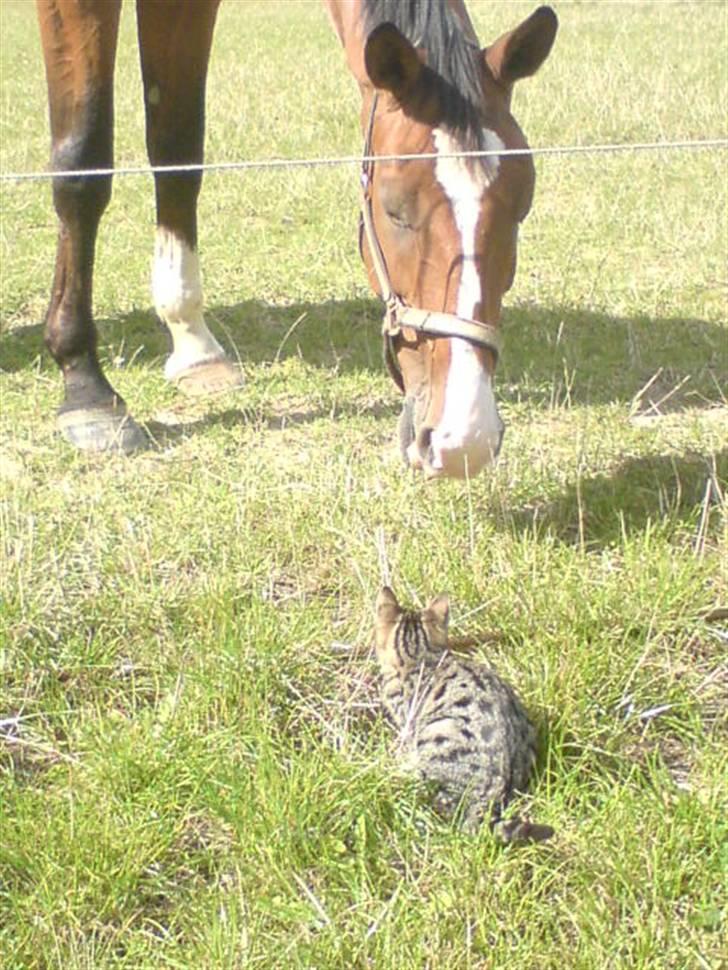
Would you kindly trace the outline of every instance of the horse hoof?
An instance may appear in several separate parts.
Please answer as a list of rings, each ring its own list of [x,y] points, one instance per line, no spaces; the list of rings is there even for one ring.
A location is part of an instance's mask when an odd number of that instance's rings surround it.
[[[242,386],[244,382],[242,372],[238,366],[223,358],[194,365],[174,376],[173,382],[180,391],[189,397],[199,397],[219,394]]]
[[[127,454],[149,448],[149,438],[124,407],[90,407],[58,412],[58,426],[67,441],[80,450],[95,452],[109,451],[114,453]]]

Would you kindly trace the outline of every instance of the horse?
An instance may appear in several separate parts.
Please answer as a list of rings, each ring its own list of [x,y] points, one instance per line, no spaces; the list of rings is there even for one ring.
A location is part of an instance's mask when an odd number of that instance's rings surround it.
[[[383,331],[387,367],[405,399],[398,430],[404,460],[429,478],[473,476],[496,460],[504,429],[493,392],[502,298],[514,280],[518,227],[531,207],[535,177],[530,154],[498,155],[499,150],[528,148],[510,109],[514,83],[535,73],[549,54],[558,28],[553,10],[543,6],[482,51],[463,0],[323,0],[361,95],[365,141],[360,249],[372,288],[386,303]],[[77,173],[113,167],[113,78],[121,0],[36,0],[48,91],[53,199],[59,223],[55,270],[44,332],[45,344],[63,374],[64,395],[56,419],[65,438],[78,449],[130,453],[146,447],[149,440],[101,369],[91,306],[96,231],[111,194],[111,176]],[[143,81],[147,152],[151,166],[199,165],[203,160],[206,73],[220,0],[137,0],[137,29]],[[164,368],[165,376],[187,394],[210,394],[239,386],[241,376],[205,323],[197,243],[197,201],[203,175],[198,171],[155,171],[156,229],[152,274],[154,308],[171,335],[172,349]],[[488,156],[462,157],[462,151],[488,150]]]

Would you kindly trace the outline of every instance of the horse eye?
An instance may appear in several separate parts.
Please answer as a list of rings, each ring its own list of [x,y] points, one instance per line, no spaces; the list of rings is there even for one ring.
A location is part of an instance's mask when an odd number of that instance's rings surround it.
[[[379,189],[380,193],[379,197],[381,205],[390,223],[399,229],[406,230],[412,230],[414,221],[413,217],[414,199],[410,192],[405,191],[398,185],[392,185],[389,180],[384,180]]]
[[[387,208],[385,210],[388,217],[393,224],[399,228],[411,230],[414,227],[407,217],[406,210],[402,209],[398,210]]]

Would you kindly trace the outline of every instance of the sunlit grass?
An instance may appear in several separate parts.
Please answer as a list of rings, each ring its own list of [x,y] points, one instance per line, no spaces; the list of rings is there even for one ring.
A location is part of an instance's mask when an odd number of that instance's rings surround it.
[[[72,454],[54,432],[60,377],[40,346],[51,276],[55,226],[48,185],[0,186],[0,530],[3,542],[0,644],[0,965],[11,967],[362,967],[674,968],[719,966],[726,927],[726,621],[709,611],[728,604],[726,341],[726,155],[703,153],[541,158],[535,206],[523,232],[518,275],[506,309],[498,391],[508,429],[499,467],[473,482],[429,486],[404,471],[392,450],[398,400],[381,364],[377,305],[370,297],[356,247],[357,175],[350,168],[207,176],[200,203],[201,250],[210,324],[245,369],[247,386],[235,395],[202,403],[182,402],[160,376],[167,341],[148,307],[154,198],[149,178],[118,179],[100,236],[95,295],[104,366],[138,418],[149,423],[159,448],[130,461]],[[544,738],[538,778],[523,808],[558,831],[548,846],[503,851],[486,834],[468,839],[431,815],[415,786],[392,773],[369,649],[372,601],[384,577],[413,604],[443,590],[453,597],[453,635],[482,638],[477,652],[518,686]],[[725,7],[719,4],[561,4],[561,30],[550,62],[515,94],[517,115],[534,145],[722,136],[726,118]],[[360,149],[357,92],[318,3],[223,4],[209,82],[208,159],[352,154]],[[43,168],[48,154],[44,84],[32,4],[3,2],[0,156],[3,171]],[[143,124],[132,5],[122,15],[117,86],[117,161],[143,161]],[[529,3],[469,4],[484,43],[530,12]]]

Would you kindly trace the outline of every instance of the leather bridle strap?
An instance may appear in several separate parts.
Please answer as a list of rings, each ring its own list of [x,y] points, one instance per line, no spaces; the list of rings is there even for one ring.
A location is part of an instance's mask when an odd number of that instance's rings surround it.
[[[362,222],[368,245],[372,263],[386,308],[381,332],[388,341],[387,353],[390,369],[396,366],[396,359],[391,342],[392,338],[400,334],[401,328],[405,327],[430,336],[463,338],[490,351],[497,362],[500,345],[498,330],[490,324],[444,312],[427,310],[410,306],[394,291],[374,224],[371,195],[374,165],[374,159],[371,154],[374,122],[378,99],[376,91],[372,99],[365,140],[361,177],[362,199]],[[393,371],[393,377],[402,385],[400,376]]]

